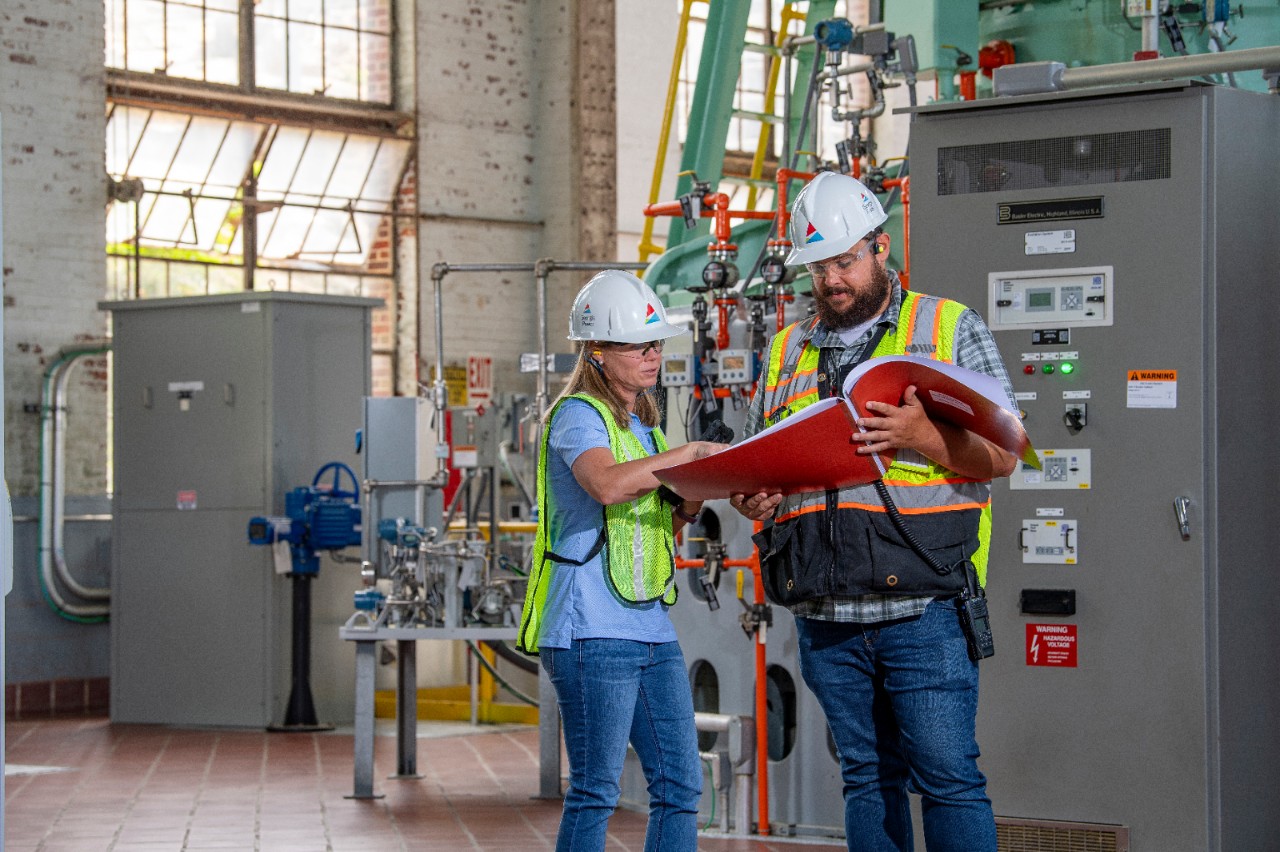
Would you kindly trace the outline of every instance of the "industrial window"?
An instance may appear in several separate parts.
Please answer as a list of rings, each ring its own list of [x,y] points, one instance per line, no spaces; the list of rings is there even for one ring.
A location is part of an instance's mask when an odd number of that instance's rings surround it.
[[[107,122],[106,157],[108,173],[118,182],[133,181],[134,192],[119,191],[109,210],[107,235],[108,253],[123,255],[143,254],[216,263],[243,263],[246,210],[255,213],[257,262],[310,262],[367,268],[376,233],[392,215],[410,149],[408,140],[337,131],[163,111],[124,105],[111,106]]]
[[[378,396],[401,390],[396,240],[415,237],[413,224],[396,215],[413,209],[411,164],[415,127],[412,115],[394,110],[392,0],[105,0],[107,93],[106,164],[111,180],[106,224],[107,296],[120,299],[205,295],[259,289],[381,298],[387,306],[373,311],[373,390]]]
[[[391,0],[106,0],[106,66],[116,69],[235,86],[250,90],[259,88],[389,105],[392,97]],[[253,24],[242,28],[242,15]]]

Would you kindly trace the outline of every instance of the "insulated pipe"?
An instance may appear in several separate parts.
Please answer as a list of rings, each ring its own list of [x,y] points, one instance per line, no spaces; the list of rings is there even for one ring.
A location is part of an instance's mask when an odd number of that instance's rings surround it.
[[[1268,46],[1228,52],[1169,57],[1139,62],[1130,62],[1065,69],[1062,75],[1062,88],[1070,90],[1092,86],[1186,77],[1193,78],[1209,74],[1253,70],[1266,70],[1280,68],[1280,47]]]
[[[93,600],[110,600],[110,587],[87,587],[77,581],[71,574],[66,562],[64,544],[65,522],[65,480],[67,387],[74,363],[81,358],[109,351],[109,346],[79,351],[65,360],[59,370],[55,381],[53,487],[52,554],[57,575],[72,592],[81,597]]]
[[[39,539],[41,584],[47,600],[59,615],[75,621],[96,621],[108,615],[111,608],[105,604],[84,605],[68,603],[61,595],[54,581],[55,567],[66,586],[82,597],[102,600],[110,597],[109,589],[84,587],[71,576],[59,551],[62,539],[61,530],[65,517],[62,503],[65,436],[65,428],[58,428],[65,420],[65,383],[72,363],[79,358],[110,351],[110,346],[101,346],[63,349],[44,373],[41,413],[42,423],[41,438],[39,500]]]
[[[1004,66],[993,71],[993,85],[997,96],[1073,90],[1096,86],[1149,82],[1165,79],[1194,78],[1217,73],[1228,73],[1238,71],[1280,69],[1280,47],[1269,46],[1228,52],[1169,57],[1136,62],[1125,62],[1075,68],[1068,68],[1057,62],[1023,63]]]

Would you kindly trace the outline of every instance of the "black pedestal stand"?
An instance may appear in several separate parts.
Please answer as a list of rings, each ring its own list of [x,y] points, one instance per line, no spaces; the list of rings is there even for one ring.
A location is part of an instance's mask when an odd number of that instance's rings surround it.
[[[292,582],[292,631],[291,690],[284,723],[280,725],[270,725],[267,730],[274,732],[314,732],[334,730],[334,725],[317,721],[309,680],[310,670],[311,582],[314,575],[294,573],[290,575]]]

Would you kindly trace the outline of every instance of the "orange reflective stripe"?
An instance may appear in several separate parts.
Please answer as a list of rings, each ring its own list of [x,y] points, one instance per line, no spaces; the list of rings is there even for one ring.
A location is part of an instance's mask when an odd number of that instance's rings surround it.
[[[970,509],[983,510],[990,508],[990,501],[982,503],[974,502],[937,506],[909,508],[899,507],[899,514],[904,515],[924,515],[952,511],[966,510]],[[775,518],[775,523],[781,523],[803,515],[826,510],[825,503],[805,505]],[[842,501],[837,504],[837,509],[850,509],[882,513],[887,511],[882,504],[871,504],[854,501]]]
[[[937,310],[939,319],[937,331],[935,337],[936,359],[950,363],[954,363],[955,358],[954,346],[955,338],[955,333],[961,316],[966,309],[964,305],[951,300],[943,300],[938,306]]]

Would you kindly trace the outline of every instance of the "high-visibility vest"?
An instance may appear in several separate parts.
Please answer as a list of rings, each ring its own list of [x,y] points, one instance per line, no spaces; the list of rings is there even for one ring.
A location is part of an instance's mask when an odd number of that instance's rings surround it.
[[[624,602],[645,603],[660,600],[669,606],[676,601],[674,542],[671,508],[653,491],[629,502],[604,506],[600,536],[591,551],[582,560],[571,560],[556,554],[548,541],[552,515],[546,474],[549,439],[556,411],[563,400],[551,412],[540,443],[537,473],[538,523],[517,645],[524,652],[536,655],[552,567],[551,562],[577,566],[585,564],[603,549],[605,572],[614,591]],[[611,450],[617,464],[651,455],[631,429],[621,428],[605,404],[587,394],[575,394],[565,398],[586,401],[600,414],[606,426]],[[661,428],[654,427],[652,434],[657,452],[667,451],[668,446]]]
[[[985,584],[990,538],[990,481],[966,478],[918,454],[900,450],[894,463],[887,469],[884,480],[908,525],[912,517],[945,511],[980,510],[976,549],[970,557],[980,583]],[[762,388],[764,423],[769,426],[819,401],[819,347],[812,342],[817,317],[792,323],[773,338]],[[883,337],[870,357],[911,354],[954,363],[955,330],[965,306],[955,301],[904,291],[895,332]],[[785,497],[774,515],[778,525],[809,513],[826,511],[828,502],[825,492],[812,492]],[[840,510],[885,513],[883,504],[871,483],[839,489],[836,506]]]

